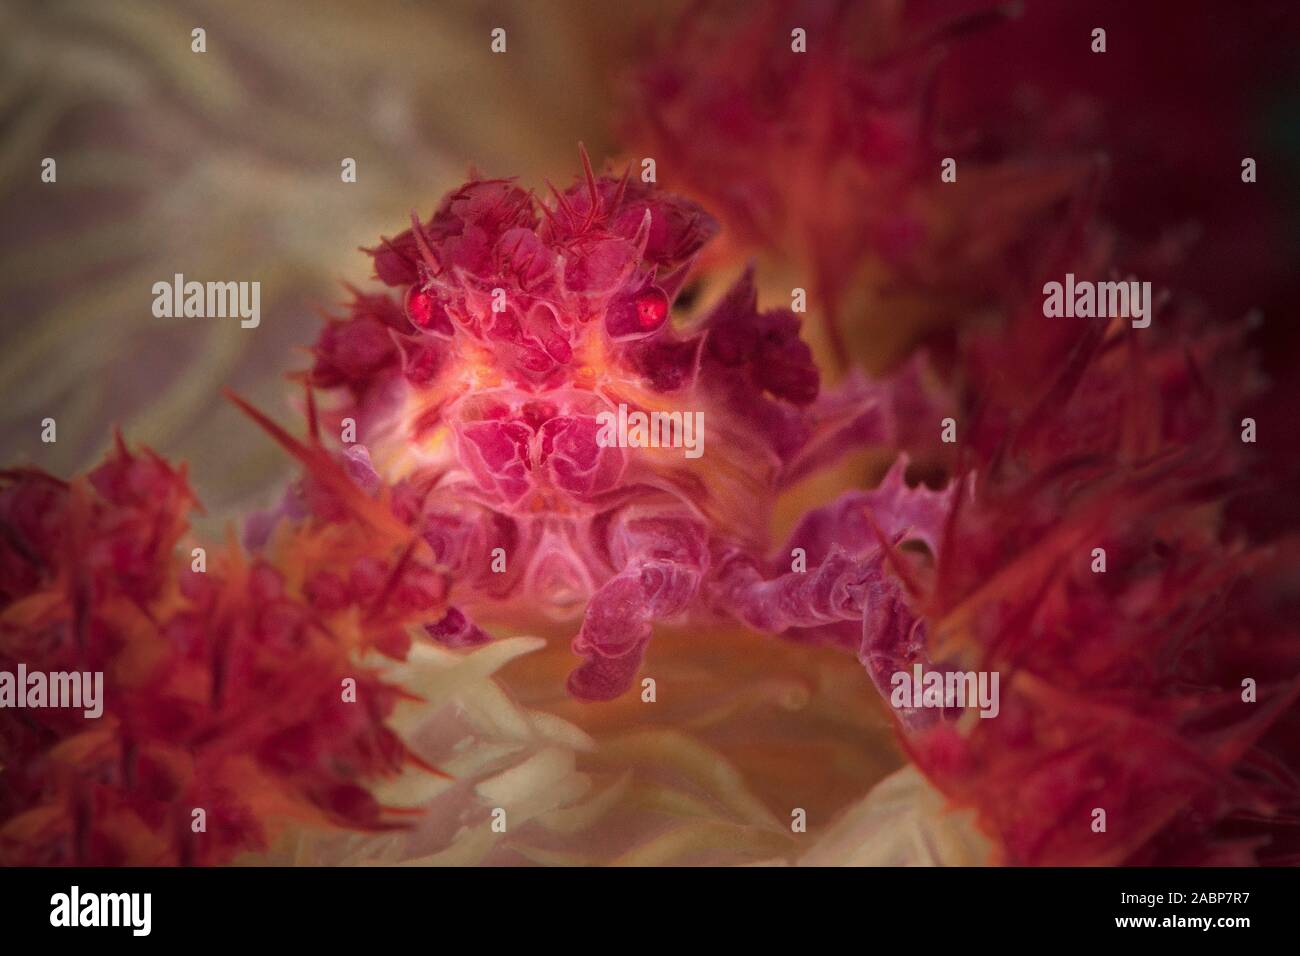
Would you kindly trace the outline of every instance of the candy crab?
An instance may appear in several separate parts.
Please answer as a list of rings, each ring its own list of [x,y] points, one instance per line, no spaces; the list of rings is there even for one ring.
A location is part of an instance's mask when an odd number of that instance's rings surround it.
[[[448,195],[433,216],[368,251],[385,292],[355,292],[346,317],[329,321],[316,344],[306,385],[335,394],[327,417],[308,401],[314,427],[327,419],[345,439],[340,454],[355,482],[372,495],[383,497],[429,546],[428,567],[412,556],[395,574],[443,574],[451,584],[449,607],[437,607],[425,630],[439,642],[460,647],[489,639],[473,621],[484,611],[539,612],[551,620],[581,622],[572,649],[584,659],[567,681],[572,695],[589,701],[616,698],[633,683],[655,622],[678,617],[730,615],[761,631],[835,642],[864,656],[878,682],[919,629],[900,594],[912,560],[894,547],[912,538],[934,550],[949,494],[904,484],[902,457],[878,490],[851,494],[806,516],[786,546],[770,554],[769,521],[778,494],[852,448],[896,445],[900,415],[935,412],[916,363],[885,384],[854,377],[826,391],[793,312],[758,309],[753,270],[746,270],[715,306],[691,322],[673,315],[674,305],[716,223],[694,203],[628,179],[596,175],[583,153],[584,176],[545,203],[509,180],[474,178]],[[694,459],[665,442],[611,442],[601,423],[628,409],[668,421],[679,413],[704,424],[706,454]],[[299,486],[281,511],[311,513],[311,494]],[[251,529],[254,545],[268,527],[264,518]]]

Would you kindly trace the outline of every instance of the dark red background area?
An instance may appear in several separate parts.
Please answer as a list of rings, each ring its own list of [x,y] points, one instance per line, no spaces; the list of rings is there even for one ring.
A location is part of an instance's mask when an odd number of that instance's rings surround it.
[[[937,73],[940,128],[989,160],[1027,152],[1048,159],[1092,150],[1108,160],[1100,212],[1124,235],[1140,245],[1171,241],[1181,252],[1162,282],[1202,298],[1218,322],[1235,322],[1254,309],[1261,319],[1248,338],[1271,387],[1240,412],[1260,422],[1260,488],[1300,483],[1300,386],[1295,382],[1300,340],[1296,314],[1300,291],[1300,4],[1287,0],[1104,0],[1076,3],[1027,0],[1019,16],[974,27],[953,40]],[[1234,513],[1257,531],[1275,532],[1300,526],[1300,509],[1294,496],[1246,492],[1233,503]],[[955,9],[972,14],[1015,5],[921,0],[908,8],[917,24],[951,23]],[[1257,182],[1242,183],[1240,162],[1247,156],[1257,160]],[[1092,30],[1106,29],[1106,53],[1092,52]]]

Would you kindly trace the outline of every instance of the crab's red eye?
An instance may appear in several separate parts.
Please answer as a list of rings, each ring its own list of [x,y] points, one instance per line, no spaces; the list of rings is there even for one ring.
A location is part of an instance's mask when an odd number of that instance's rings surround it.
[[[636,303],[640,325],[647,330],[658,328],[666,317],[668,306],[666,295],[662,290],[652,287],[640,293],[636,299]]]
[[[419,330],[450,338],[454,333],[454,328],[442,304],[435,295],[413,286],[407,292],[405,302],[405,313],[410,322]]]
[[[668,311],[668,300],[664,291],[655,286],[649,286],[634,295],[617,298],[609,307],[606,318],[606,329],[614,339],[636,338],[643,337],[659,329],[666,319]]]

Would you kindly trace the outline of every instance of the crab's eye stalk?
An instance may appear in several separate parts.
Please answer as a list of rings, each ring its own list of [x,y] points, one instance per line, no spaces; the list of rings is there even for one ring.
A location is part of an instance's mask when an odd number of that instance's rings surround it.
[[[638,292],[620,296],[613,301],[607,309],[605,323],[607,332],[611,338],[617,341],[638,339],[653,334],[661,328],[666,320],[669,306],[667,296],[663,290],[656,286],[646,286]]]
[[[406,293],[404,306],[406,317],[416,329],[439,337],[451,338],[454,334],[454,327],[442,304],[436,295],[412,285]]]

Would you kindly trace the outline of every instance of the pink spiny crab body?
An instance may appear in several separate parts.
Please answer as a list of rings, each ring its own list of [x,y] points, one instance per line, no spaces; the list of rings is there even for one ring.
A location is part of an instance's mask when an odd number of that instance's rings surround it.
[[[669,317],[700,247],[716,232],[715,222],[693,203],[623,180],[595,176],[587,164],[585,178],[544,205],[508,180],[474,180],[449,195],[433,217],[372,250],[377,276],[392,293],[355,296],[348,319],[329,323],[316,346],[310,385],[347,390],[335,416],[356,419],[358,443],[344,453],[355,479],[372,491],[389,484],[395,511],[422,534],[452,585],[453,608],[426,628],[436,640],[461,645],[488,639],[472,622],[477,610],[504,604],[582,623],[572,648],[584,658],[568,685],[580,699],[606,699],[624,692],[635,677],[654,622],[688,613],[728,613],[770,632],[800,628],[859,650],[865,595],[884,581],[879,541],[861,521],[819,526],[810,545],[818,563],[805,571],[789,572],[789,548],[769,562],[768,517],[780,490],[858,444],[893,442],[897,400],[925,401],[914,368],[889,387],[855,379],[833,394],[824,393],[796,316],[785,310],[758,312],[752,275],[747,272],[706,316],[678,329]],[[705,455],[691,460],[680,447],[619,447],[601,438],[601,425],[620,410],[703,416]],[[915,531],[915,504],[927,510],[935,493],[905,488],[898,470],[881,525],[895,541]]]

